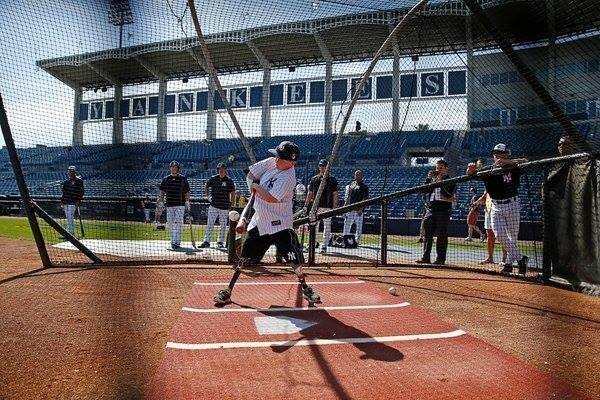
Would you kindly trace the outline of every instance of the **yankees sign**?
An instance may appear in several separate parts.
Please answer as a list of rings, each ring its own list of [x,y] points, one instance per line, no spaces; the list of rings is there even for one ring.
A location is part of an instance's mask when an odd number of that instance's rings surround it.
[[[416,98],[427,98],[451,96],[465,96],[467,91],[466,70],[449,70],[442,71],[424,71],[399,74],[399,99]],[[326,103],[325,82],[317,77],[312,80],[290,81],[274,83],[269,86],[269,107],[281,107],[296,105],[302,106]],[[223,110],[226,106],[217,91],[210,95],[205,87],[196,91],[184,91],[166,94],[164,104],[164,114],[183,114],[195,112],[207,112],[208,106],[211,101],[215,110]],[[250,109],[263,107],[262,85],[252,84],[245,86],[234,86],[223,90],[232,108],[237,109]],[[394,99],[393,76],[379,73],[367,79],[358,96],[358,100],[362,102]],[[132,118],[158,115],[158,97],[155,93],[145,96],[139,96],[121,99],[119,113],[121,117]],[[114,99],[95,99],[80,103],[79,114],[79,121],[94,121],[112,119],[114,114]],[[342,77],[331,80],[331,102],[336,103],[345,102],[354,95],[361,77]]]

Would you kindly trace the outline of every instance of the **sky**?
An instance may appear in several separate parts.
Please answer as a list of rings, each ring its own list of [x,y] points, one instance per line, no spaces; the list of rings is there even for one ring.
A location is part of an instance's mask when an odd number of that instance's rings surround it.
[[[3,0],[0,9],[0,55],[0,88],[15,141],[19,147],[29,147],[39,144],[58,146],[71,144],[74,102],[73,90],[36,66],[37,60],[111,49],[118,47],[118,28],[112,26],[108,19],[109,1],[59,0],[44,3],[37,0]],[[205,34],[331,16],[383,9],[390,9],[414,5],[417,1],[361,0],[284,0],[249,0],[243,1],[212,0],[195,2]],[[125,26],[123,45],[130,46],[196,35],[184,0],[131,0],[134,24]],[[273,111],[273,134],[299,133],[322,128],[322,107]],[[434,103],[416,110],[412,108],[407,119],[410,124],[419,123],[434,107],[438,113],[437,120],[447,122],[453,117],[457,125],[464,124],[465,103],[461,100],[444,107]],[[205,116],[169,118],[169,140],[202,139]],[[371,107],[358,106],[350,120],[361,119],[371,131],[382,130],[390,123],[385,120],[389,111],[379,104]],[[126,142],[150,141],[155,138],[155,119],[145,119],[124,125]],[[110,140],[110,123],[95,124],[85,124],[84,139],[86,144],[106,142]],[[324,67],[298,68],[293,76],[286,70],[274,71],[272,79],[294,79],[298,77],[324,76]],[[445,55],[439,58],[421,59],[416,67],[461,65],[461,60]],[[222,76],[224,85],[257,82],[261,82],[261,74],[254,74]],[[260,112],[246,111],[239,116],[249,131],[255,131],[260,124]],[[334,74],[363,73],[366,63],[335,65]],[[227,116],[218,116],[218,136],[231,137],[231,122]],[[157,84],[124,88],[124,94],[157,92]],[[391,61],[380,61],[375,71],[391,71]],[[198,88],[206,85],[202,80],[191,80],[186,87]],[[182,82],[170,82],[168,91],[182,89]],[[84,99],[100,96],[90,91],[84,94]],[[404,60],[402,68],[412,68],[412,62]],[[334,110],[334,117],[340,112],[338,106]],[[103,96],[112,95],[109,89]],[[290,115],[294,122],[290,124]]]

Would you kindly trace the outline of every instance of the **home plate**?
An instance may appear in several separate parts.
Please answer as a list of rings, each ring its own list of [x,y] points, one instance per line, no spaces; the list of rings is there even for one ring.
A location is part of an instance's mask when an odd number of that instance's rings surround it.
[[[260,335],[287,334],[297,333],[314,325],[316,325],[316,322],[284,316],[271,317],[267,316],[263,317],[255,317],[254,322],[257,330]]]

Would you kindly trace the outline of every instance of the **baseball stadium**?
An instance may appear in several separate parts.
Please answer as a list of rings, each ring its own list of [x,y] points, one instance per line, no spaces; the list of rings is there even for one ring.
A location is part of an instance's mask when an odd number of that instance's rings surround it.
[[[112,0],[35,2],[6,0],[0,4],[0,82],[0,241],[4,261],[0,265],[0,399],[600,399],[600,6],[595,0],[221,0]]]

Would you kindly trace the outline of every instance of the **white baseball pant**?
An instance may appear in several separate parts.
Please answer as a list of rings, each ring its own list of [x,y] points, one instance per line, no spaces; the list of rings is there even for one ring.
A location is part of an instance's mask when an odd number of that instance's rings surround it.
[[[351,211],[345,215],[343,234],[345,236],[350,234],[353,222],[356,226],[356,232],[355,236],[357,242],[360,242],[360,238],[362,233],[363,220],[364,212],[359,214],[358,211]]]
[[[175,206],[171,207],[166,207],[166,211],[167,223],[169,230],[170,239],[172,244],[179,245],[181,244],[182,233],[183,229],[183,223],[185,208],[185,206]]]
[[[331,234],[331,218],[327,218],[323,220],[323,240],[322,247],[326,247],[328,246]],[[318,208],[317,213],[324,212],[331,210],[331,208]]]
[[[507,252],[506,263],[511,264],[521,259],[522,255],[518,252],[518,236],[520,224],[520,207],[518,198],[514,197],[508,204],[501,204],[496,201],[492,201],[491,216],[491,226],[498,242],[503,245]]]
[[[150,222],[150,212],[151,210],[146,208],[142,211],[144,211],[145,221],[146,222]]]
[[[210,243],[210,241],[215,223],[218,218],[220,227],[218,242],[224,242],[227,230],[228,224],[228,215],[229,211],[225,209],[220,209],[209,205],[208,213],[208,217],[207,226],[204,242]]]
[[[74,216],[76,208],[76,205],[72,204],[66,204],[65,203],[64,208],[65,215],[67,222],[66,230],[73,235],[74,233]]]

